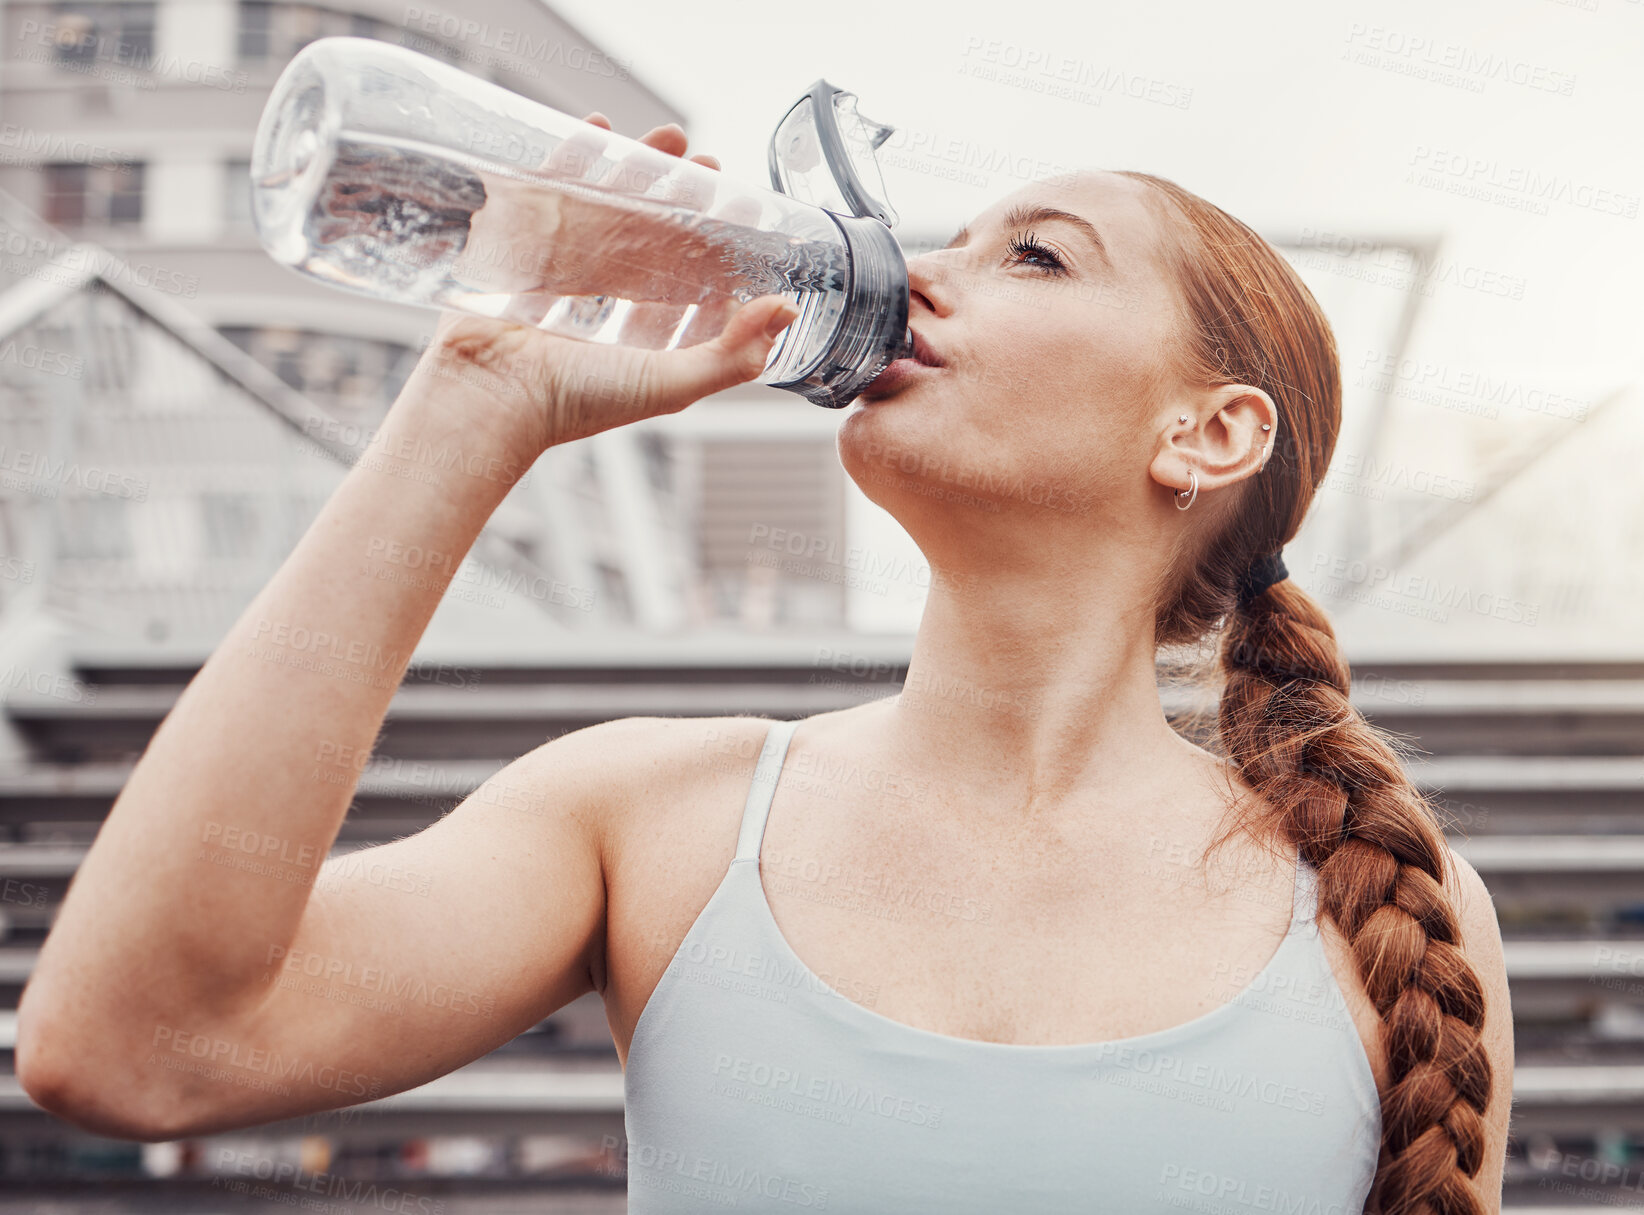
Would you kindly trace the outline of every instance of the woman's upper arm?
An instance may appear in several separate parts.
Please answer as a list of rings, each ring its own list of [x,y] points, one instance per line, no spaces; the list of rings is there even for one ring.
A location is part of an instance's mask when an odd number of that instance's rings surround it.
[[[169,1124],[152,1129],[165,1137],[249,1125],[388,1095],[426,1082],[492,1051],[594,986],[605,920],[604,835],[612,815],[621,811],[624,770],[640,763],[658,722],[628,718],[573,732],[535,749],[499,770],[448,814],[415,835],[331,858],[322,866],[298,931],[290,942],[248,940],[267,985],[257,1004],[227,1024],[172,1028],[159,1045],[168,1062],[186,1067],[191,1057],[215,1065],[211,1076],[171,1069],[187,1088],[173,1091]],[[212,1045],[207,1057],[197,1055],[202,1032]]]

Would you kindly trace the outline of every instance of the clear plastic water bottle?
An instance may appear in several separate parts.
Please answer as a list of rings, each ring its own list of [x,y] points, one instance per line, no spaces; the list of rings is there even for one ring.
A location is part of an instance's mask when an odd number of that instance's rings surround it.
[[[886,206],[858,207],[862,145],[876,146],[891,131],[855,116],[852,96],[819,82],[780,126],[771,146],[772,184],[814,197],[818,166],[845,166],[847,204],[836,211],[781,191],[742,185],[721,173],[596,127],[415,52],[370,39],[335,37],[312,42],[292,59],[275,85],[257,130],[251,167],[254,223],[262,244],[275,260],[333,286],[391,300],[482,315],[588,341],[655,349],[681,348],[714,338],[738,305],[765,294],[787,294],[800,312],[774,346],[760,380],[828,407],[846,406],[891,360],[909,352],[907,273]]]

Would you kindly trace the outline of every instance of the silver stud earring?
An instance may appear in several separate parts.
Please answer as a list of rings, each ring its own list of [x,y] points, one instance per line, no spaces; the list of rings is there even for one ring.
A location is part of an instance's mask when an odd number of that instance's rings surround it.
[[[1271,425],[1265,423],[1261,425],[1261,430],[1265,432],[1271,430]]]
[[[1188,415],[1183,414],[1179,417],[1178,421],[1182,424],[1186,424],[1189,420]]]

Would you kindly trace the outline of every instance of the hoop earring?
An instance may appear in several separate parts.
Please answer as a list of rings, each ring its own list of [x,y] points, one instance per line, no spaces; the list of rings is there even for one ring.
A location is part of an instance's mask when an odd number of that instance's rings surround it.
[[[1176,507],[1179,511],[1189,509],[1196,499],[1198,488],[1198,479],[1195,470],[1190,470],[1190,487],[1188,491],[1179,490],[1175,491]],[[1182,500],[1184,494],[1186,494],[1186,500],[1185,505]]]

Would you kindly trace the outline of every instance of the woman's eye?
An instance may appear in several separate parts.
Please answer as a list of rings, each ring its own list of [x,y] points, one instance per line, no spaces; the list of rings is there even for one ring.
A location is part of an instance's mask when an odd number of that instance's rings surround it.
[[[1065,274],[1065,265],[1055,251],[1037,241],[1032,232],[1024,234],[1018,234],[1011,239],[1008,248],[1013,258],[1020,263],[1033,264],[1049,274]],[[1035,259],[1034,263],[1026,263],[1029,258]]]

